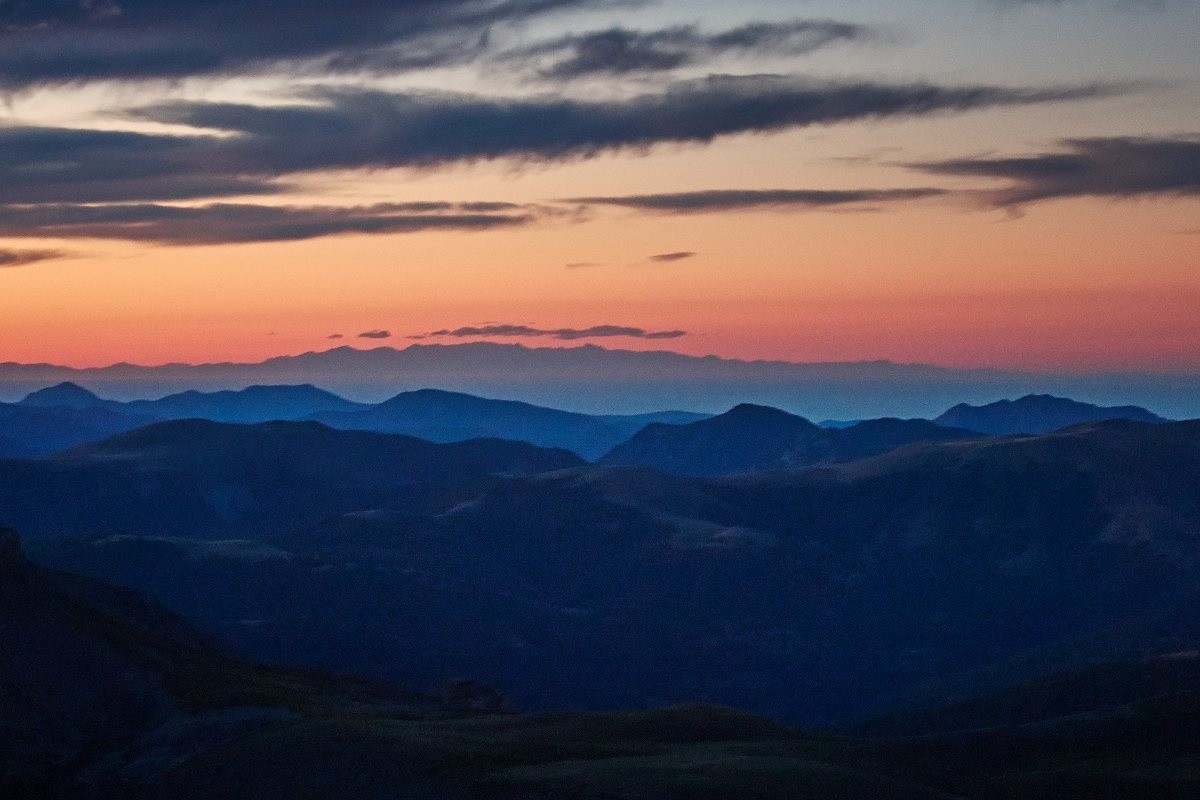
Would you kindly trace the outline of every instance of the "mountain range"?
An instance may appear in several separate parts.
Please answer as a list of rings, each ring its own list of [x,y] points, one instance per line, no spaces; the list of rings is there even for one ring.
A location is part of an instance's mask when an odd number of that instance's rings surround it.
[[[742,404],[721,415],[687,424],[650,424],[602,457],[598,463],[610,465],[644,466],[684,475],[717,475],[766,470],[789,469],[871,456],[914,443],[977,438],[980,434],[970,430],[946,427],[924,420],[883,419],[860,422],[842,429],[823,428],[804,419],[773,408]]]
[[[80,369],[44,364],[0,363],[0,398],[15,399],[46,385],[69,380],[97,389],[107,396],[131,400],[195,389],[203,391],[238,389],[252,385],[315,384],[357,401],[379,402],[403,391],[434,387],[488,397],[499,397],[590,414],[639,413],[647,410],[681,408],[714,414],[744,402],[775,407],[813,419],[865,419],[889,416],[929,418],[958,402],[980,403],[1037,392],[1049,392],[1099,404],[1136,403],[1177,419],[1200,417],[1200,376],[1192,374],[1061,374],[949,368],[888,362],[802,363],[698,357],[663,351],[641,352],[607,349],[592,345],[540,348],[482,342],[454,345],[415,344],[401,349],[386,347],[363,350],[346,347],[269,359],[260,363],[172,364],[151,367],[126,364]]]
[[[399,394],[377,405],[349,411],[328,411],[308,416],[335,428],[407,434],[439,442],[446,442],[488,437],[514,439],[545,447],[560,447],[569,449],[590,460],[596,459],[649,424],[662,423],[682,424],[702,419],[707,415],[676,411],[625,416],[619,415],[594,416],[541,407],[522,402],[488,399],[460,393],[425,389]]]
[[[655,422],[685,423],[703,419],[706,415],[677,411],[630,415],[590,416],[521,403],[428,389],[400,394],[378,405],[355,403],[311,385],[252,386],[236,391],[201,392],[192,390],[152,400],[119,401],[104,399],[77,384],[66,382],[32,392],[17,403],[0,405],[0,459],[43,456],[162,420],[197,419],[247,424],[283,420],[318,420],[334,428],[404,434],[438,442],[455,442],[478,438],[501,438],[572,450],[589,459],[595,459],[646,425]]]
[[[1200,422],[1151,424],[1112,420],[1042,435],[916,444],[875,457],[809,468],[704,478],[626,467],[590,466],[571,454],[496,441],[439,446],[391,435],[334,431],[309,422],[243,426],[193,422],[165,423],[48,460],[0,463],[5,522],[22,526],[33,555],[44,563],[150,592],[236,653],[255,660],[344,670],[426,687],[456,675],[478,678],[530,708],[653,706],[686,701],[716,702],[807,724],[843,721],[962,691],[978,692],[1056,669],[1194,647],[1200,640],[1200,596],[1191,577],[1200,564],[1194,533],[1200,526]]]
[[[1112,418],[1163,422],[1159,416],[1138,407],[1103,408],[1062,398],[1034,396],[977,407],[958,404],[933,421],[884,419],[817,425],[778,409],[742,404],[715,418],[693,412],[667,411],[628,415],[586,415],[523,403],[431,389],[403,392],[377,405],[355,403],[313,386],[252,386],[236,391],[202,392],[191,390],[157,399],[122,402],[103,398],[76,384],[67,382],[34,391],[15,404],[0,404],[0,458],[27,458],[47,455],[161,420],[198,418],[222,422],[253,423],[282,420],[316,420],[334,428],[403,434],[438,442],[453,442],[479,438],[502,438],[573,451],[586,459],[605,463],[643,465],[691,474],[709,474],[802,466],[875,454],[914,442],[961,438],[977,433],[1047,432],[1070,424]]]
[[[1002,435],[1047,433],[1065,427],[1090,422],[1119,419],[1153,423],[1166,422],[1163,418],[1144,409],[1134,406],[1104,407],[1049,395],[1028,395],[1015,400],[1002,400],[981,406],[958,404],[934,419],[938,425],[963,428],[990,435]]]
[[[583,465],[583,460],[568,451],[543,449],[519,442],[485,439],[441,445],[410,437],[357,431],[335,431],[315,422],[275,422],[241,426],[202,420],[181,420],[158,423],[40,460],[0,461],[0,511],[6,523],[36,536],[92,531],[213,535],[225,530],[272,529],[321,519],[324,515],[398,505],[404,497],[429,493],[492,473],[529,474]]]

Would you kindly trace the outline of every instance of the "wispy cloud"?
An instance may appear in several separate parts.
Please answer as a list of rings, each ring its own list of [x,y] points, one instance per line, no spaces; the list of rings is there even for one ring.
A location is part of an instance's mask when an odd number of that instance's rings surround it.
[[[55,260],[68,257],[70,254],[65,251],[49,249],[0,249],[0,268],[13,268],[50,260]]]
[[[358,334],[358,338],[379,340],[391,338],[393,334],[389,331],[380,329],[378,330],[372,330],[363,332]]]
[[[291,176],[331,170],[419,167],[497,159],[540,162],[585,159],[607,151],[642,150],[657,144],[706,144],[722,136],[768,132],[869,119],[921,117],[931,114],[1084,99],[1113,93],[1111,86],[1028,89],[981,86],[953,87],[919,84],[820,83],[789,76],[718,76],[674,83],[660,91],[620,100],[582,100],[559,96],[507,98],[445,93],[393,93],[362,90],[321,90],[301,105],[258,106],[242,104],[174,102],[128,112],[138,119],[226,131],[227,136],[161,134],[12,126],[0,129],[0,204],[160,202],[185,199],[274,194],[288,190]]]
[[[0,3],[0,87],[17,88],[38,84],[100,80],[171,79],[194,75],[261,73],[278,67],[281,63],[306,64],[314,71],[328,72],[369,69],[395,71],[443,66],[468,60],[485,48],[489,32],[495,25],[522,22],[552,12],[620,4],[611,0],[357,0],[338,5],[335,13],[305,0],[244,0],[212,2],[189,0],[92,0],[73,2],[31,0]]]
[[[670,71],[727,54],[767,54],[800,55],[840,42],[865,40],[874,36],[874,31],[864,26],[828,20],[794,20],[783,22],[754,23],[720,32],[704,32],[694,26],[680,26],[649,31],[615,28],[566,36],[511,50],[499,56],[499,61],[519,64],[547,78],[568,79],[598,75]]]
[[[594,338],[625,337],[647,339],[674,339],[686,336],[688,332],[680,330],[651,331],[638,327],[611,325],[599,325],[581,329],[573,328],[560,328],[546,329],[525,325],[501,324],[462,327],[454,329],[444,329],[422,334],[412,335],[409,339],[420,339],[446,337],[455,338],[524,337],[544,337],[562,340],[574,340]]]
[[[672,263],[697,257],[698,253],[691,251],[676,251],[651,255],[649,258],[650,261],[658,263]]]
[[[932,174],[1009,180],[1010,185],[1001,189],[978,193],[991,205],[1009,208],[1051,199],[1077,197],[1132,198],[1142,196],[1200,196],[1200,135],[1170,138],[1130,137],[1073,139],[1063,141],[1059,150],[1025,156],[968,158],[916,164],[910,166]]]
[[[114,239],[173,245],[197,245],[300,240],[340,234],[409,233],[428,231],[474,231],[522,225],[534,219],[535,211],[508,204],[401,203],[351,207],[321,206],[307,207],[242,204],[215,204],[200,206],[145,204],[92,204],[0,205],[0,236],[25,236]]]
[[[601,196],[569,198],[562,202],[589,205],[609,205],[663,213],[698,213],[766,209],[816,208],[869,203],[894,203],[921,200],[948,194],[944,189],[928,187],[907,189],[864,189],[842,190],[794,189],[743,190],[706,190],[689,192],[616,196]]]
[[[562,96],[507,98],[444,93],[396,94],[375,91],[325,90],[313,95],[311,104],[270,107],[214,103],[168,103],[141,109],[135,115],[147,120],[228,131],[233,137],[190,142],[191,147],[211,148],[241,167],[235,174],[289,174],[320,169],[419,166],[502,158],[539,161],[586,158],[602,152],[667,143],[706,143],[725,135],[774,131],[875,118],[924,116],[937,113],[1069,101],[1108,95],[1120,90],[1105,85],[1030,89],[987,86],[952,87],[923,84],[826,83],[782,75],[719,76],[674,82],[663,90],[619,100],[580,100]]]

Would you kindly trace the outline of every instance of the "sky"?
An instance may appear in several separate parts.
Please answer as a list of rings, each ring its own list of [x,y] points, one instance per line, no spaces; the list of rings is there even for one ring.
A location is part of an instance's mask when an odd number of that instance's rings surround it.
[[[334,6],[305,0],[0,0],[0,361],[88,365],[252,360],[337,347],[497,341],[539,346],[599,346],[806,362],[876,360],[1047,371],[1200,372],[1200,5],[1193,0],[744,0],[347,0]]]

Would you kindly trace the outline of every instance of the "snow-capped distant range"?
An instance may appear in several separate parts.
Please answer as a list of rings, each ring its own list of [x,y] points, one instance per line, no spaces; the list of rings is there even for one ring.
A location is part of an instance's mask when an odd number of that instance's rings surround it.
[[[356,401],[378,402],[399,392],[433,387],[593,414],[632,414],[671,408],[716,414],[742,402],[768,405],[813,419],[865,419],[883,417],[931,417],[958,403],[980,404],[1037,393],[1051,393],[1102,405],[1140,405],[1175,420],[1200,417],[1200,374],[1111,373],[1101,374],[1038,373],[980,369],[958,369],[883,361],[830,363],[802,363],[699,357],[664,351],[639,352],[594,346],[532,348],[513,344],[471,343],[458,345],[413,345],[403,349],[384,347],[362,350],[344,347],[251,363],[176,364],[143,366],[122,363],[104,367],[79,369],[56,365],[0,363],[0,400],[15,400],[50,384],[71,380],[116,399],[145,399],[188,390],[214,391],[266,384],[313,384]]]

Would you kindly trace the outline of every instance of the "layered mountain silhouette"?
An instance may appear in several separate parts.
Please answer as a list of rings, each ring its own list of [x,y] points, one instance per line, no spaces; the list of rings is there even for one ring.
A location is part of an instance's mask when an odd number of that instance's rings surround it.
[[[416,483],[408,466],[337,442],[375,442],[390,453],[392,437],[292,423],[246,429],[217,425],[215,438],[178,426],[167,447],[157,429],[61,459],[0,465],[9,514],[33,525],[35,556],[47,563],[149,591],[238,653],[255,659],[367,673],[421,687],[454,675],[475,676],[530,708],[643,706],[695,700],[722,703],[805,723],[846,720],[949,694],[975,693],[1055,669],[1193,647],[1200,642],[1200,590],[1196,589],[1200,423],[1147,424],[1113,420],[1039,436],[917,444],[875,457],[805,469],[704,478],[631,468],[584,466],[571,456],[529,448],[482,461],[477,468]],[[224,439],[252,432],[239,451]],[[304,447],[270,444],[300,434]],[[434,455],[462,445],[421,445]]]
[[[542,449],[525,443],[482,439],[452,444],[436,444],[411,437],[354,431],[336,431],[314,422],[278,422],[239,426],[200,419],[158,423],[39,461],[0,462],[0,517],[32,536],[87,531],[197,534],[250,527],[275,528],[336,513],[380,507],[491,473],[525,474],[576,466],[585,462],[567,451]]]
[[[488,397],[501,397],[592,414],[637,413],[650,409],[681,408],[710,412],[746,402],[778,407],[818,419],[868,419],[882,416],[929,417],[956,403],[1044,392],[1084,398],[1097,403],[1133,402],[1175,418],[1200,417],[1200,376],[1152,374],[1061,375],[983,370],[964,370],[894,362],[800,363],[697,357],[665,351],[644,352],[602,348],[596,345],[537,347],[486,342],[443,345],[417,344],[401,349],[382,347],[363,350],[347,347],[269,359],[259,363],[175,364],[151,367],[126,364],[79,370],[53,365],[0,363],[0,389],[12,395],[62,381],[81,383],[112,397],[138,398],[190,389],[209,391],[257,385],[317,383],[324,388],[351,398],[384,398],[398,391],[434,387]]]
[[[236,391],[201,392],[193,390],[171,395],[155,400],[134,401],[124,404],[125,408],[164,419],[202,418],[220,422],[251,423],[285,420],[298,420],[323,412],[348,412],[363,408],[364,404],[355,403],[311,385],[252,386]]]
[[[440,442],[450,442],[485,437],[503,438],[529,442],[536,445],[569,449],[588,459],[595,459],[648,424],[667,420],[674,421],[703,419],[705,415],[674,412],[629,416],[593,416],[540,407],[522,402],[488,399],[460,393],[426,389],[400,394],[375,406],[359,410],[314,414],[312,418],[338,429],[367,430],[405,434]]]
[[[47,408],[63,408],[82,409],[102,407],[114,408],[121,405],[112,401],[103,400],[92,392],[74,383],[65,382],[32,392],[20,401],[18,405],[30,407]]]
[[[245,423],[303,418],[322,410],[351,410],[361,406],[312,386],[252,386],[243,390],[206,393],[191,391],[152,400],[121,402],[105,399],[74,383],[65,382],[30,393],[17,403],[0,405],[0,458],[24,458],[45,456],[82,444],[96,441],[162,420],[196,418]]]
[[[1045,433],[1069,426],[1090,422],[1119,419],[1153,423],[1167,421],[1145,409],[1135,406],[1104,407],[1050,395],[1026,395],[1016,400],[1003,400],[981,406],[962,404],[952,407],[934,420],[939,425],[963,428],[990,435],[1034,434]]]
[[[43,456],[162,420],[197,419],[248,424],[272,421],[316,420],[338,429],[398,433],[444,443],[479,438],[502,438],[573,451],[589,459],[595,459],[648,424],[656,422],[684,423],[704,419],[707,415],[676,411],[629,415],[591,416],[515,402],[429,389],[403,393],[377,405],[356,403],[310,385],[251,386],[237,391],[200,392],[192,390],[152,400],[117,401],[104,399],[76,384],[67,382],[36,391],[14,404],[0,404],[0,459]]]
[[[892,800],[1022,797],[1037,800],[1070,796],[1141,798],[1188,797],[1198,788],[1193,758],[1200,741],[1196,659],[1177,657],[1093,668],[1100,690],[1089,696],[1085,674],[1049,675],[1034,684],[952,706],[892,717],[889,739],[805,733],[734,710],[694,704],[648,711],[524,716],[490,708],[491,692],[468,681],[454,682],[435,695],[420,695],[372,681],[249,664],[224,655],[180,620],[137,593],[31,565],[21,554],[13,534],[0,530],[0,627],[5,648],[0,664],[0,791],[6,797],[87,800],[232,797],[368,800],[405,796],[442,800],[498,800],[502,798],[609,800],[668,797],[692,800],[751,796],[771,800],[837,797]],[[933,735],[898,736],[900,724],[922,732],[956,717],[981,726]],[[1004,698],[1033,696],[1038,700],[1015,722]]]
[[[763,470],[790,469],[875,455],[906,445],[922,442],[975,438],[979,435],[971,431],[940,426],[925,420],[880,419],[855,423],[844,428],[827,428],[777,409],[743,403],[722,415],[682,425],[651,424],[603,456],[600,464],[642,466],[687,475],[719,475]]]
[[[30,458],[44,456],[87,442],[95,441],[144,426],[155,421],[156,417],[133,413],[102,405],[92,407],[66,406],[44,406],[35,402],[28,404],[0,404],[0,458]]]

